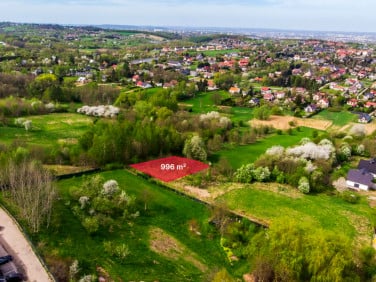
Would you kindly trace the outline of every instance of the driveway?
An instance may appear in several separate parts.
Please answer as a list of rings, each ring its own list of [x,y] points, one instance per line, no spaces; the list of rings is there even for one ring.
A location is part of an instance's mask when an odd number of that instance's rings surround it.
[[[20,267],[20,272],[26,274],[28,281],[33,282],[49,282],[54,281],[49,275],[36,255],[33,250],[29,243],[26,239],[23,234],[18,227],[18,226],[8,214],[0,207],[0,242],[14,258],[17,267]]]

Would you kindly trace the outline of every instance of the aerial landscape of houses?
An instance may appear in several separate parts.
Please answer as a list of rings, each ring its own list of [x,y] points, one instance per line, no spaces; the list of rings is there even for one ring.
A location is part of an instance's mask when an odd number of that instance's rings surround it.
[[[375,3],[361,0],[356,5],[350,1],[257,1],[207,2],[149,1],[36,1],[6,0],[0,3],[0,281],[76,282],[145,281],[203,281],[207,282],[264,281],[376,281],[376,37],[372,25]]]

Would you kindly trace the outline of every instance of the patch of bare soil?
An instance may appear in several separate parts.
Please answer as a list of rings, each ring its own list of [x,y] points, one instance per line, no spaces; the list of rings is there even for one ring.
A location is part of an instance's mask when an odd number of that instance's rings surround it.
[[[292,127],[289,123],[293,122],[296,126],[302,126],[316,129],[321,130],[325,130],[329,128],[332,124],[332,122],[327,120],[322,120],[306,118],[300,118],[289,116],[279,116],[273,115],[267,120],[262,120],[252,119],[250,122],[251,126],[258,126],[262,125],[267,126],[271,126],[277,129],[286,130]]]
[[[336,180],[332,183],[336,190],[340,192],[345,191],[347,189],[346,180],[344,177],[340,177],[340,178]]]
[[[370,124],[366,124],[365,127],[366,131],[366,135],[371,135],[376,129],[376,124],[374,123],[368,123]]]
[[[183,188],[184,192],[185,192],[188,194],[198,198],[199,199],[206,200],[210,198],[211,196],[208,190],[199,188],[194,186],[186,185],[184,185]]]
[[[206,265],[200,262],[198,256],[177,240],[163,230],[159,228],[154,228],[149,231],[150,241],[150,249],[155,252],[169,259],[174,260],[183,260],[193,265],[201,271],[205,272],[209,269]]]
[[[253,274],[251,274],[247,273],[249,274],[244,274],[243,276],[243,280],[246,282],[255,282],[255,279]]]

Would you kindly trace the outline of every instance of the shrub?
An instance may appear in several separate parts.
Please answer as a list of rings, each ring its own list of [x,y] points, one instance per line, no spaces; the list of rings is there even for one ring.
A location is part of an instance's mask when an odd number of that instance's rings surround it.
[[[269,180],[270,176],[270,171],[268,167],[259,167],[255,169],[254,168],[253,172],[255,179],[260,182],[264,182]]]
[[[356,192],[350,191],[345,191],[341,194],[341,198],[345,201],[349,203],[354,204],[358,203],[360,199],[360,197]]]
[[[303,176],[303,177],[300,178],[299,181],[298,187],[299,191],[305,194],[308,194],[310,191],[310,187],[309,182],[307,178]]]

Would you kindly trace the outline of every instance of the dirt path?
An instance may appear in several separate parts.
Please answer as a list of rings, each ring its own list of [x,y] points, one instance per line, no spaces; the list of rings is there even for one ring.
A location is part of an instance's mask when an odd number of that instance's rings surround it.
[[[17,267],[21,262],[21,266],[27,275],[28,281],[33,282],[49,282],[54,281],[48,274],[44,268],[36,255],[32,249],[29,243],[25,238],[23,234],[13,220],[1,207],[0,209],[0,224],[1,228],[0,233],[0,241],[9,252],[15,257],[15,261],[17,262]]]

